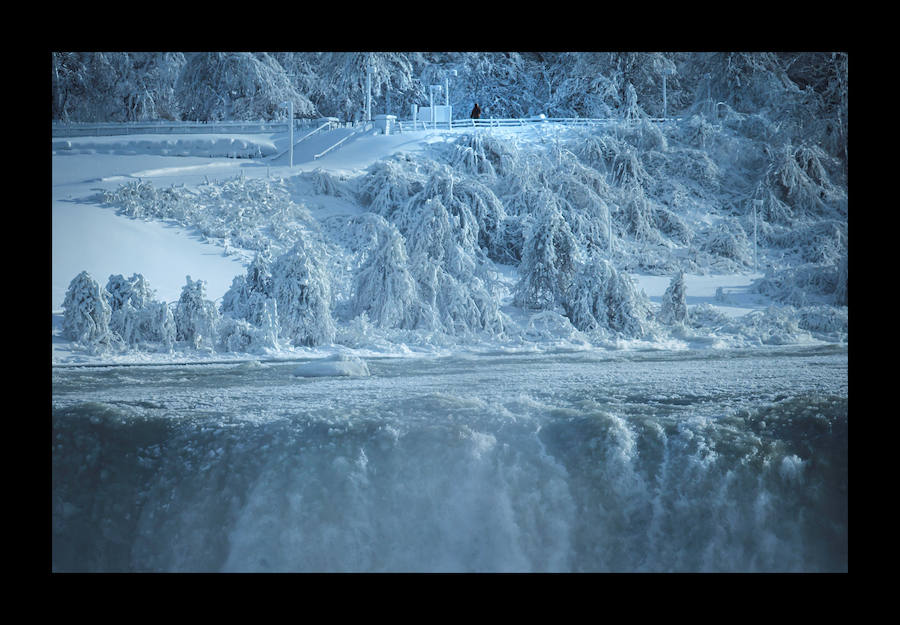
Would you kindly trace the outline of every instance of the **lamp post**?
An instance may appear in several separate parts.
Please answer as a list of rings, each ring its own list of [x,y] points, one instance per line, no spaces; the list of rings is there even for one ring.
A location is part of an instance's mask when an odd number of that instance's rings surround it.
[[[294,143],[293,139],[294,135],[294,105],[292,100],[282,104],[282,106],[286,106],[288,109],[289,141],[289,158],[290,168],[293,168],[293,155]]]
[[[371,121],[371,110],[372,96],[371,98],[372,84],[373,64],[370,58],[367,62],[366,70],[367,84],[366,109],[366,121]]]

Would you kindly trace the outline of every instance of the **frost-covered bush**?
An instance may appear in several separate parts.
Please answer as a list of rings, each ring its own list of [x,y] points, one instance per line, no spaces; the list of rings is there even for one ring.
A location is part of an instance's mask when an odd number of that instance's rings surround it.
[[[302,238],[290,250],[277,258],[272,265],[272,291],[276,302],[280,336],[295,345],[313,346],[333,343],[335,335],[335,325],[332,315],[332,297],[330,280],[321,251],[315,244]]]
[[[420,192],[424,186],[425,174],[418,171],[416,162],[406,155],[396,155],[390,158],[381,160],[372,165],[359,183],[357,193],[357,200],[371,211],[391,220],[395,212],[405,206],[412,196]]]
[[[105,192],[102,196],[104,203],[118,208],[121,213],[135,218],[173,220],[183,226],[197,228],[203,236],[245,249],[260,251],[272,246],[288,249],[303,232],[318,228],[308,209],[293,202],[286,184],[282,181],[237,176],[223,182],[208,180],[194,191],[181,187],[158,189],[149,181],[128,182],[112,192]]]
[[[800,327],[797,309],[792,306],[776,306],[772,305],[764,310],[756,310],[732,320],[722,328],[724,332],[742,337],[757,345],[783,345],[795,343],[811,338],[809,332]]]
[[[336,197],[351,197],[352,194],[345,179],[334,175],[320,168],[317,168],[310,172],[304,172],[295,177],[300,181],[304,181],[310,184],[314,193]]]
[[[705,302],[690,308],[687,317],[687,325],[692,328],[696,329],[715,330],[731,323],[732,321],[730,317],[717,308]]]
[[[183,188],[172,186],[168,188],[158,189],[149,181],[138,180],[128,182],[113,191],[103,191],[102,200],[107,204],[119,207],[120,214],[139,219],[153,219],[164,220],[171,219],[184,224],[190,220],[190,216],[194,210],[195,200],[192,194]]]
[[[662,298],[660,309],[658,317],[661,322],[667,325],[678,325],[685,324],[688,320],[688,313],[686,303],[686,289],[683,272],[679,272],[676,276],[673,277]]]
[[[798,326],[824,338],[835,338],[839,339],[847,336],[849,331],[848,310],[846,306],[839,307],[818,305],[801,308],[798,312]]]
[[[176,330],[176,339],[187,343],[196,349],[211,349],[215,347],[217,336],[217,328],[220,318],[218,310],[214,302],[206,299],[205,284],[203,280],[193,281],[190,276],[186,276],[186,283],[182,290],[181,296],[175,307],[174,315]]]
[[[609,261],[592,256],[586,263],[582,264],[566,292],[563,304],[567,316],[575,327],[583,331],[606,330],[631,338],[639,338],[649,333],[651,313],[649,302],[642,292],[638,292],[630,277],[624,272],[617,271]]]
[[[843,274],[844,282],[839,281],[842,275],[840,265],[823,265],[812,263],[798,265],[781,269],[768,271],[765,277],[759,280],[755,287],[758,292],[782,303],[800,307],[815,304],[831,303],[840,305],[846,298],[846,270]]]
[[[116,345],[116,338],[110,329],[111,308],[107,300],[108,296],[104,289],[86,271],[82,271],[70,283],[64,300],[63,336],[99,354]]]
[[[742,265],[746,265],[752,263],[753,254],[751,244],[747,237],[746,233],[738,220],[734,218],[725,218],[710,227],[707,231],[701,249],[713,255],[734,261]]]
[[[581,250],[553,197],[547,194],[546,210],[532,219],[523,247],[522,260],[518,270],[520,278],[517,284],[514,299],[516,305],[528,309],[551,309],[557,303],[563,299],[573,280],[581,255]]]
[[[836,159],[828,155],[818,146],[804,143],[798,146],[787,143],[772,151],[772,165],[767,174],[767,183],[774,188],[775,194],[795,211],[808,215],[822,215],[829,206],[846,211],[846,192],[833,184],[826,165],[833,169],[837,168]]]

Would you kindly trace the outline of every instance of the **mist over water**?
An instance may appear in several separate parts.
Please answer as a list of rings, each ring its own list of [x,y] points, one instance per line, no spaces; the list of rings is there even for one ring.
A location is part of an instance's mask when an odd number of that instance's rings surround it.
[[[846,346],[751,351],[503,354],[406,359],[368,358],[370,378],[300,378],[293,375],[297,362],[214,365],[54,368],[52,375],[52,568],[57,571],[846,571],[848,566],[848,390]]]

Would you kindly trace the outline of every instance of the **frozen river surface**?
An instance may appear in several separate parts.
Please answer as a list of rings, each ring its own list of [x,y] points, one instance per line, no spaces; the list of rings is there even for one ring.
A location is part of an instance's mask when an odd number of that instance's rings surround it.
[[[52,566],[54,571],[575,571],[848,571],[848,354],[845,345],[746,351],[504,354],[434,358],[369,358],[367,377],[295,377],[296,361],[212,365],[55,368],[52,373]]]

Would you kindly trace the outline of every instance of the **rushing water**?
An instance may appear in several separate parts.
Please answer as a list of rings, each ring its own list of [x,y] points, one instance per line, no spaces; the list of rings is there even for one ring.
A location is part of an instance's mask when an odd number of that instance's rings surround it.
[[[72,368],[52,371],[52,569],[63,571],[848,571],[848,356],[846,346],[756,351],[520,354],[420,359],[368,358],[370,378],[302,378],[292,375],[298,363]]]

